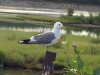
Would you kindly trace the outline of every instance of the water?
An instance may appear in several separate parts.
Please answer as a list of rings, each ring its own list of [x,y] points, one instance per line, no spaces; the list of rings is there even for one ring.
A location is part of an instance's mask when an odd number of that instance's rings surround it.
[[[19,7],[21,8],[16,7],[18,8],[14,7],[2,7],[1,5],[0,12],[1,14],[2,12],[5,13],[3,12],[7,13],[19,14],[35,14],[49,16],[56,17],[60,17],[62,15],[66,15],[66,13],[67,15],[66,10],[62,9],[48,9],[34,8],[23,8]],[[89,12],[88,11],[84,11],[78,10],[80,11],[75,10],[73,14],[74,15],[78,15],[79,16],[83,14],[85,16],[89,16]],[[94,16],[98,14],[100,12],[92,12]],[[3,9],[4,8],[6,9]],[[8,14],[8,15],[9,15],[10,14]]]
[[[0,29],[7,30],[18,31],[31,32],[36,32],[43,33],[41,32],[51,31],[52,29],[52,27],[48,27],[40,26],[36,27],[38,26],[28,27],[23,27],[9,26],[10,27],[4,26],[0,26]],[[91,33],[89,30],[87,30],[83,29],[78,31],[74,30],[75,29],[67,30],[62,29],[61,32],[63,34],[68,34],[69,31],[70,33],[70,34],[78,36],[88,36],[96,38],[100,35],[97,35],[97,33],[92,31]]]
[[[98,37],[96,33],[87,31],[86,30],[78,31],[71,30],[71,34],[73,35],[80,36],[88,36],[96,38]]]
[[[13,22],[6,22],[0,21],[0,29],[5,30],[19,31],[30,32],[36,32],[43,33],[41,32],[51,31],[52,30],[52,26],[45,26],[37,24],[33,24],[20,22],[17,23],[12,21]],[[61,29],[63,30],[61,30],[62,34],[70,34],[78,36],[90,36],[95,38],[99,37],[100,33],[100,30],[95,28],[90,28],[76,27],[66,27],[66,30]]]
[[[19,31],[30,32],[36,32],[43,33],[41,32],[51,31],[52,29],[53,28],[47,27],[27,27],[29,28],[23,27],[25,28],[17,27],[19,28],[13,27],[0,27],[0,29],[7,30]],[[63,29],[61,30],[62,34],[65,34],[66,32],[67,31]]]

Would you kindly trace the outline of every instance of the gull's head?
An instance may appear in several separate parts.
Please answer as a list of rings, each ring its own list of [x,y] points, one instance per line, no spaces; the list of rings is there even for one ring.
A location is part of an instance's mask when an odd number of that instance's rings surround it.
[[[57,21],[54,25],[54,28],[60,29],[64,28],[63,27],[62,23],[58,22]]]

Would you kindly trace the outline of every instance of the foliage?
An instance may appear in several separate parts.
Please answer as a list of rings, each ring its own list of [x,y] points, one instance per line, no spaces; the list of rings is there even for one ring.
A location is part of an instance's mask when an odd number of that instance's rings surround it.
[[[94,14],[90,12],[89,14],[90,15],[86,17],[82,14],[79,16],[75,15],[77,16],[72,16],[74,12],[74,11],[73,7],[69,7],[68,9],[68,13],[67,11],[68,15],[62,15],[59,17],[52,17],[46,16],[32,15],[24,15],[10,16],[0,16],[0,18],[5,19],[9,19],[14,20],[13,23],[14,21],[18,23],[21,22],[22,23],[23,22],[25,22],[26,25],[26,20],[29,24],[30,26],[29,20],[32,21],[39,21],[43,21],[47,22],[46,24],[44,24],[46,23],[42,24],[47,26],[47,24],[48,23],[50,25],[55,22],[59,21],[65,24],[67,23],[68,24],[89,24],[100,25],[100,20],[99,22],[100,18],[100,13],[94,13],[96,14],[94,17]],[[4,20],[4,22],[11,22],[12,24],[12,21],[8,20]],[[42,23],[40,22],[38,23],[39,22],[36,22],[39,24],[40,23]],[[25,24],[23,23],[23,25],[22,26]]]
[[[86,17],[82,14],[79,16],[73,16],[74,11],[73,7],[69,7],[67,13],[69,14],[65,15],[61,15],[61,18],[65,20],[62,20],[67,23],[73,23],[73,24],[77,23],[80,24],[78,23],[90,24],[94,24],[99,25],[100,23],[100,13],[96,13],[88,12],[89,14],[90,15]]]
[[[95,70],[94,68],[94,74],[92,75],[99,75],[100,73],[100,68],[96,68]]]
[[[53,18],[48,16],[44,16],[32,15],[19,15],[19,17],[30,20],[39,21],[45,21],[50,22],[54,22],[58,20],[59,22],[59,18],[53,17]]]
[[[73,16],[74,11],[73,7],[69,7],[68,10],[68,16]]]
[[[4,68],[5,54],[4,51],[0,50],[0,68]]]
[[[74,51],[77,56],[75,59],[71,60],[70,61],[71,68],[70,66],[69,70],[67,69],[65,70],[63,75],[92,75],[93,74],[93,70],[92,66],[85,66],[83,61],[80,55],[81,52],[83,52],[84,48],[85,47],[81,46],[77,47],[74,43],[72,46],[74,47]],[[70,44],[67,45],[67,46],[68,47]],[[66,70],[67,70],[67,71],[66,72]]]
[[[99,11],[98,16],[97,14],[94,18],[94,24],[95,24],[99,25],[100,23],[100,13]]]
[[[93,17],[93,13],[90,12],[89,15],[89,23],[92,24],[94,23]]]

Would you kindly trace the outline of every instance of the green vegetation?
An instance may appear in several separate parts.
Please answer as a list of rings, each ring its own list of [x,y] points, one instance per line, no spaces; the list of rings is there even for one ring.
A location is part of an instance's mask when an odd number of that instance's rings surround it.
[[[68,10],[68,16],[73,16],[74,10],[74,8],[73,7],[69,7]]]
[[[0,67],[20,67],[30,69],[41,70],[42,68],[43,61],[46,49],[47,48],[41,45],[28,45],[18,44],[18,40],[23,39],[29,38],[34,35],[38,33],[30,32],[22,32],[16,31],[4,30],[0,30],[0,43],[1,41],[0,46]],[[100,60],[99,55],[100,51],[99,47],[100,49],[100,44],[96,45],[95,43],[91,43],[90,40],[91,38],[92,40],[92,38],[88,36],[89,37],[81,36],[76,36],[68,34],[67,34],[65,38],[67,38],[67,41],[72,41],[71,43],[73,44],[74,43],[78,45],[81,45],[85,47],[86,49],[88,52],[90,49],[91,48],[86,48],[87,47],[92,47],[92,46],[96,48],[98,48],[97,53],[99,50],[99,53],[94,55],[95,54],[90,53],[89,55],[87,52],[84,52],[80,55],[83,60],[85,63],[85,65],[89,65],[93,67],[93,68],[100,67]],[[61,47],[57,48],[57,45],[59,45],[59,43],[55,46],[51,46],[51,51],[53,51],[57,53],[57,57],[55,62],[54,62],[56,65],[56,67],[59,66],[57,67],[62,68],[67,65],[64,63],[68,62],[68,57],[67,59],[66,54],[63,54],[63,50],[67,51],[66,48],[65,44],[63,44],[60,42]],[[69,46],[69,53],[70,59],[74,59],[76,55],[75,54],[72,46]],[[74,40],[73,38],[74,36]],[[94,48],[93,50],[95,50]],[[91,61],[90,59],[91,57]]]
[[[98,37],[99,38],[94,38],[90,40],[92,44],[93,43],[99,44],[100,42],[100,38]]]
[[[96,14],[96,16],[93,15],[93,13],[90,13],[90,16],[87,17],[83,16],[83,14],[79,16],[73,16],[73,13],[74,11],[72,7],[69,7],[68,11],[68,15],[62,15],[59,17],[50,17],[48,16],[44,17],[46,16],[32,15],[24,15],[10,16],[0,16],[0,17],[2,21],[6,21],[7,23],[7,21],[14,22],[12,20],[19,22],[26,22],[33,21],[37,21],[42,22],[40,21],[44,22],[48,22],[48,24],[52,24],[58,21],[59,21],[65,24],[87,24],[100,25],[100,13]]]
[[[0,16],[1,19],[6,19],[19,20],[23,21],[25,20],[29,20],[33,21],[31,20],[36,21],[43,21],[46,22],[44,21],[49,22],[53,22],[60,21],[60,18],[52,17],[47,16],[45,17],[46,16],[33,15],[18,15],[16,16]]]
[[[67,64],[68,67],[63,69],[66,71],[64,71],[64,75],[93,75],[93,70],[92,66],[87,66],[83,65],[85,64],[80,55],[82,51],[83,52],[84,51],[84,47],[82,46],[77,47],[77,45],[75,44],[71,45],[74,47],[74,51],[76,55],[76,58],[71,60],[70,58],[69,61],[70,66],[68,65]],[[67,48],[72,44],[68,43],[66,44]],[[67,53],[66,56],[67,54],[69,58],[68,52],[66,52]]]

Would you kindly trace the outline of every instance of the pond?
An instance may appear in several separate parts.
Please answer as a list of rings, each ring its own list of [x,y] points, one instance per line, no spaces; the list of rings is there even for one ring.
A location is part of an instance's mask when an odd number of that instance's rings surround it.
[[[19,31],[30,32],[36,32],[43,33],[41,32],[51,31],[52,29],[52,27],[50,26],[43,26],[34,24],[24,23],[18,23],[4,22],[0,22],[0,29],[7,30]],[[96,38],[99,37],[100,33],[100,30],[98,29],[89,28],[75,27],[66,27],[66,30],[61,29],[63,30],[61,30],[62,34],[70,34],[78,36],[88,36]]]

